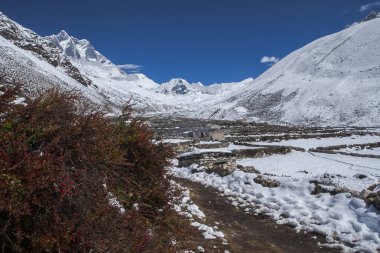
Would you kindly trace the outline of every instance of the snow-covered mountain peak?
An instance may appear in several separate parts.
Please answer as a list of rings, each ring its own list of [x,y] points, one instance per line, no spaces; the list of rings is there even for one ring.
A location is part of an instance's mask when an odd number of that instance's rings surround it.
[[[10,19],[5,15],[1,13],[0,18],[0,35],[16,46],[32,53],[36,57],[41,60],[43,60],[55,67],[59,67],[63,69],[65,73],[83,85],[88,86],[91,84],[91,81],[87,78],[72,64],[67,56],[62,54],[60,48],[56,46],[54,41],[47,40],[47,39],[40,36],[31,30],[26,28],[14,21]]]
[[[66,31],[65,30],[61,30],[56,36],[59,41],[61,41],[69,39],[70,37]]]
[[[175,85],[189,85],[189,82],[184,79],[180,78],[173,78],[168,82],[167,82],[168,84]]]
[[[85,39],[79,39],[69,35],[66,31],[63,30],[56,35],[44,37],[57,47],[60,48],[63,53],[70,58],[75,65],[90,78],[97,87],[103,87],[105,83],[107,83],[125,94],[137,89],[141,91],[138,92],[146,93],[140,89],[153,89],[158,87],[158,84],[153,81],[142,74],[127,74],[121,69],[100,53],[95,48],[89,40]]]
[[[76,39],[72,37],[64,30],[62,30],[56,35],[45,37],[48,40],[55,46],[60,49],[65,53],[65,55],[75,59],[77,59],[81,58],[81,57],[76,47],[76,45],[77,39]]]
[[[102,55],[98,52],[97,52],[93,46],[88,40],[84,39],[80,40],[79,39],[76,46],[82,58],[86,59],[90,61],[99,61],[103,63],[110,63],[108,59],[107,59]]]
[[[165,83],[161,84],[158,90],[159,93],[177,95],[184,95],[190,93],[191,91],[195,91],[190,87],[189,81],[188,83],[186,80],[179,78],[174,78],[169,81]]]
[[[88,40],[84,39],[78,39],[74,37],[69,35],[64,29],[56,35],[47,36],[44,38],[49,41],[55,46],[59,48],[63,51],[65,55],[75,60],[84,60],[90,62],[97,62],[101,63],[105,65],[112,65],[111,61],[97,51],[94,47]]]

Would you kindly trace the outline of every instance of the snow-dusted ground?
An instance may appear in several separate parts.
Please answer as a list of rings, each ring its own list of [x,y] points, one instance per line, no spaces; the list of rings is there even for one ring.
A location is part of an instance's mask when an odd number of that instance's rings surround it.
[[[354,135],[356,136],[342,137],[318,138],[283,140],[276,142],[253,142],[250,144],[261,145],[274,145],[287,146],[298,147],[306,149],[306,150],[319,147],[324,147],[340,145],[363,144],[378,142],[380,142],[380,136],[374,135],[366,135],[362,136]]]
[[[338,247],[347,252],[377,252],[380,248],[380,212],[372,206],[368,207],[363,200],[353,196],[350,192],[357,194],[371,185],[380,184],[380,159],[361,157],[355,157],[347,155],[293,151],[287,154],[255,158],[238,159],[237,164],[245,166],[252,166],[265,177],[279,181],[281,186],[274,188],[267,188],[253,181],[258,174],[244,172],[237,170],[230,175],[223,177],[216,174],[210,174],[205,172],[204,168],[193,165],[187,168],[172,167],[171,173],[178,177],[186,178],[216,188],[230,200],[234,205],[242,207],[246,212],[258,214],[266,214],[281,224],[287,224],[300,231],[316,232],[326,236],[329,247]],[[339,138],[309,139],[282,141],[280,144],[301,147],[308,149],[323,146],[370,143],[379,141],[379,136],[372,136],[368,135]],[[316,180],[329,185],[346,188],[347,192],[334,195],[327,193],[311,194],[316,187],[310,180]],[[229,147],[213,149],[197,149],[182,155],[206,152],[230,152],[237,149],[256,148],[239,145],[229,145]],[[279,143],[259,143],[262,144],[279,145]]]
[[[352,153],[364,155],[376,155],[380,156],[380,147],[370,148],[363,148],[363,149],[359,147],[346,147],[348,148],[344,148],[337,150],[337,151],[349,153]]]
[[[260,147],[255,147],[240,145],[230,144],[228,147],[218,148],[204,149],[194,148],[193,151],[187,152],[180,155],[181,156],[187,156],[197,154],[208,153],[217,152],[226,153],[230,153],[234,150],[251,149],[260,149]]]
[[[221,142],[219,141],[201,141],[198,143],[204,145],[211,144],[218,144]]]
[[[170,171],[176,176],[189,179],[210,186],[217,188],[220,192],[231,200],[234,205],[244,208],[246,212],[266,214],[276,220],[278,224],[286,224],[291,226],[300,231],[316,232],[326,236],[329,246],[341,247],[345,252],[353,252],[357,251],[368,252],[377,252],[380,244],[380,212],[372,207],[366,207],[363,200],[353,197],[348,193],[344,193],[333,195],[326,193],[315,195],[310,195],[315,186],[306,181],[287,177],[279,178],[281,185],[276,188],[268,188],[254,182],[256,174],[237,171],[228,176],[222,177],[216,174],[210,174],[203,172],[192,173],[192,169],[175,167]]]
[[[164,143],[177,144],[179,143],[190,142],[193,140],[187,139],[165,139],[161,141]]]
[[[237,160],[238,164],[246,166],[253,166],[259,171],[264,174],[265,173],[273,175],[277,179],[284,177],[289,177],[296,180],[306,180],[324,178],[326,174],[330,174],[329,179],[333,184],[347,188],[356,191],[360,191],[367,188],[371,185],[379,182],[380,174],[380,159],[360,157],[354,157],[345,155],[333,154],[326,154],[295,151],[285,155],[275,155],[267,157],[257,158],[249,158]],[[357,176],[362,174],[368,176],[360,180]]]
[[[219,238],[223,240],[224,243],[227,243],[226,239],[224,239],[224,233],[218,230],[217,226],[212,227],[205,224],[206,218],[205,214],[201,211],[199,207],[191,200],[190,195],[189,189],[181,186],[175,182],[171,181],[172,186],[177,188],[177,189],[181,190],[181,197],[174,204],[174,208],[179,214],[187,217],[191,221],[191,225],[195,227],[202,232],[203,237],[207,240]]]

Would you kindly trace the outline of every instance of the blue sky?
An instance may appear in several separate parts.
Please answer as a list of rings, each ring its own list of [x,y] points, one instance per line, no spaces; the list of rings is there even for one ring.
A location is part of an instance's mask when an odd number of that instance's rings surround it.
[[[371,10],[380,10],[380,0],[265,0],[261,1],[249,0],[91,0],[67,0],[63,1],[47,0],[0,0],[0,10],[16,21],[42,35],[57,33],[63,29],[73,36],[90,40],[95,48],[116,64],[130,64],[142,66],[139,70],[157,82],[164,82],[174,77],[182,77],[191,82],[199,81],[205,84],[236,81],[251,77],[256,77],[266,70],[272,63],[319,37],[339,31],[347,25],[361,19]]]

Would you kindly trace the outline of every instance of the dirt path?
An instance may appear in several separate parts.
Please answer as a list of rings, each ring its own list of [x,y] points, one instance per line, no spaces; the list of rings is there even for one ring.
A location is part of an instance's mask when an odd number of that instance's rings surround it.
[[[225,198],[218,193],[217,190],[210,187],[206,187],[201,184],[182,179],[175,179],[178,183],[190,189],[191,198],[200,208],[206,214],[206,223],[210,225],[218,224],[219,229],[223,232],[229,244],[229,248],[235,253],[259,253],[264,252],[292,253],[331,252],[340,252],[336,249],[322,248],[317,245],[317,241],[324,242],[323,238],[317,235],[298,233],[293,229],[284,225],[278,225],[272,220],[264,216],[257,216],[249,215],[228,203]],[[312,239],[314,235],[318,239]]]

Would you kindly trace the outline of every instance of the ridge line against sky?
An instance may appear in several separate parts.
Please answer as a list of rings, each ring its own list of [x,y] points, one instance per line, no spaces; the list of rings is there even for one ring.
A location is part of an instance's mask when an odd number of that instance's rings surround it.
[[[200,82],[207,84],[238,81],[251,77],[256,77],[288,54],[314,40],[326,35],[340,31],[346,26],[362,19],[372,10],[380,10],[380,1],[352,0],[274,0],[260,1],[238,0],[234,1],[224,0],[149,0],[131,1],[113,0],[103,1],[97,0],[67,1],[41,0],[37,1],[23,0],[5,0],[0,2],[0,11],[22,25],[33,30],[42,36],[56,34],[62,30],[79,39],[88,39],[100,53],[128,72],[140,71],[158,83],[163,83],[174,77],[180,77],[192,82]]]

